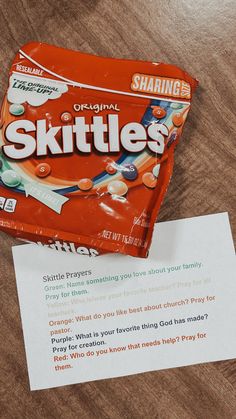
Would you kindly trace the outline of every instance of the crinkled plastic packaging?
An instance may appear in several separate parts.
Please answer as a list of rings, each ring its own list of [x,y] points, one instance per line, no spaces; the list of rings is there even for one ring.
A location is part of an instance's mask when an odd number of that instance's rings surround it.
[[[155,62],[136,61],[99,57],[44,44],[33,42],[23,46],[18,52],[10,69],[8,89],[3,101],[1,111],[0,154],[0,226],[1,230],[21,239],[68,252],[93,256],[108,252],[116,252],[146,258],[150,246],[154,224],[172,174],[174,159],[174,150],[179,140],[188,114],[193,93],[198,82],[176,66]]]

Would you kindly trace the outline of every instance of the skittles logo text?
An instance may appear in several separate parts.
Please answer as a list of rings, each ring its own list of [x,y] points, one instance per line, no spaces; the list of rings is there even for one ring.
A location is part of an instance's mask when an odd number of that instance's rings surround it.
[[[72,153],[77,150],[82,153],[92,153],[92,147],[99,152],[104,153],[111,153],[120,152],[121,147],[126,151],[134,153],[142,152],[146,147],[153,153],[163,154],[164,150],[164,139],[168,134],[168,129],[164,124],[152,123],[145,128],[141,123],[135,122],[126,123],[120,130],[119,121],[119,116],[114,114],[109,114],[106,120],[101,116],[95,116],[91,118],[91,124],[86,123],[85,117],[75,117],[74,121],[74,125],[69,125],[48,127],[46,119],[39,120],[34,123],[31,120],[23,119],[11,122],[7,127],[5,131],[5,136],[7,141],[12,144],[7,144],[2,147],[4,154],[9,158],[16,160],[28,158],[34,154],[37,156],[45,156],[49,154],[56,155],[62,155]],[[60,145],[56,137],[61,138]],[[29,134],[34,132],[34,135]]]

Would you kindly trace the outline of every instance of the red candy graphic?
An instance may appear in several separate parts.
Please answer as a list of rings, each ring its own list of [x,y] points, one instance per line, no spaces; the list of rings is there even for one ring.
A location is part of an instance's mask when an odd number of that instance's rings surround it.
[[[157,178],[150,172],[145,173],[142,177],[142,180],[145,186],[152,189],[153,188],[155,188],[157,184]]]
[[[48,176],[51,172],[51,168],[49,164],[45,163],[41,163],[36,166],[35,173],[37,177],[43,178]]]
[[[116,173],[117,171],[115,167],[114,163],[108,163],[106,167],[106,170],[108,174],[112,175]]]
[[[165,117],[166,115],[166,110],[159,106],[152,106],[152,115],[158,119],[161,119]]]
[[[85,178],[83,179],[82,179],[78,182],[78,186],[80,190],[84,191],[88,191],[89,190],[93,187],[93,183],[91,179]]]
[[[172,119],[173,123],[176,127],[180,127],[183,123],[184,121],[182,115],[179,113],[175,113],[177,114],[173,115]]]
[[[69,112],[63,112],[61,115],[61,121],[65,123],[71,122],[73,118],[72,117],[71,113]]]

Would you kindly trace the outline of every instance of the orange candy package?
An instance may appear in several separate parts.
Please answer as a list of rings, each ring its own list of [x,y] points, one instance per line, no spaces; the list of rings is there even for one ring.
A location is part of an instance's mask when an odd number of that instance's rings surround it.
[[[35,42],[23,46],[16,55],[9,74],[9,87],[2,103],[0,133],[0,229],[18,238],[68,252],[93,256],[103,253],[116,252],[141,257],[147,257],[155,221],[170,180],[173,168],[175,147],[180,138],[197,81],[176,66],[156,62],[134,61],[99,57]]]

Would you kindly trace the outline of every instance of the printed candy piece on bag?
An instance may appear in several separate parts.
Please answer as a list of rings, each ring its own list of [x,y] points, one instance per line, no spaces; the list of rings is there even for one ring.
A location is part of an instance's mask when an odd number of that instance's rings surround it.
[[[42,164],[37,165],[35,171],[36,176],[44,178],[45,177],[49,176],[49,175],[51,172],[51,168],[49,164],[45,163],[40,163]]]
[[[85,178],[83,179],[82,179],[78,182],[78,186],[80,190],[84,191],[88,191],[89,190],[93,187],[93,183],[91,179]]]
[[[149,172],[145,173],[144,173],[142,177],[142,180],[145,186],[149,188],[155,188],[157,184],[157,180],[155,175],[153,173]]]
[[[25,110],[24,106],[20,104],[11,104],[9,108],[9,112],[13,115],[16,116],[20,116],[24,114]]]
[[[4,171],[1,177],[3,184],[9,187],[13,187],[12,188],[19,186],[21,182],[21,176],[18,174],[13,170],[8,170]]]
[[[174,125],[178,127],[180,127],[184,122],[183,118],[181,113],[177,113],[173,115],[172,120]]]
[[[177,102],[173,102],[170,104],[170,108],[175,109],[182,109],[182,104]]]
[[[112,175],[116,173],[117,171],[116,167],[115,167],[114,163],[108,163],[106,167],[106,170],[108,174]]]
[[[69,112],[64,112],[60,115],[62,116],[60,117],[62,122],[67,123],[72,121],[73,119],[72,114]]]
[[[159,106],[152,106],[152,115],[157,118],[160,119],[164,118],[166,116],[166,112],[165,109],[164,109]]]
[[[10,68],[8,89],[2,104],[0,119],[0,195],[3,200],[11,199],[17,202],[14,212],[0,211],[0,229],[17,237],[59,250],[93,256],[109,252],[118,252],[140,257],[147,257],[151,241],[153,228],[173,170],[174,150],[179,141],[190,107],[197,81],[178,67],[161,63],[103,58],[39,43],[29,43],[19,50]],[[143,223],[137,223],[141,218]]]
[[[107,189],[109,193],[113,195],[124,196],[128,192],[128,188],[126,184],[122,181],[118,181],[119,180],[115,181],[111,181],[108,185]]]
[[[131,164],[127,163],[122,166],[122,168],[121,172],[124,178],[128,180],[135,180],[138,176],[138,172],[136,166],[133,164]]]

